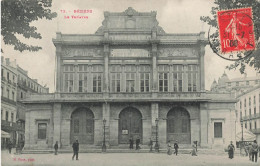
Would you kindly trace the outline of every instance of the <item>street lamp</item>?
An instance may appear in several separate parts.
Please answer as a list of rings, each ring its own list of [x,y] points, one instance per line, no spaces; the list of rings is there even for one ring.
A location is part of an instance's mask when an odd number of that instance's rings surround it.
[[[241,123],[242,137],[242,141],[240,146],[242,147],[240,148],[242,152],[243,147],[244,149],[244,144],[243,131],[243,121],[241,117],[240,123]]]
[[[105,135],[105,131],[106,119],[103,119],[103,124],[104,130],[103,137],[104,135],[103,139],[102,152],[106,152],[106,148]]]
[[[158,138],[158,124],[159,120],[157,117],[155,121],[156,125],[156,139],[155,148],[155,152],[159,152]]]

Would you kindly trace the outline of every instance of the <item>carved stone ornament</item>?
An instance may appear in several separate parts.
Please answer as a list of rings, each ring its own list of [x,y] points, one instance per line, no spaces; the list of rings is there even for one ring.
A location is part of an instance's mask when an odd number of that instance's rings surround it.
[[[163,57],[179,56],[188,56],[190,57],[197,56],[197,53],[195,49],[185,48],[163,48],[159,50],[159,55]]]
[[[80,48],[66,48],[62,51],[62,55],[66,57],[81,56],[93,57],[94,56],[101,56],[101,49],[95,48],[84,49]]]
[[[125,10],[125,14],[128,16],[130,16],[130,17],[134,15],[138,15],[138,12],[131,7],[130,8],[129,6],[127,10]]]

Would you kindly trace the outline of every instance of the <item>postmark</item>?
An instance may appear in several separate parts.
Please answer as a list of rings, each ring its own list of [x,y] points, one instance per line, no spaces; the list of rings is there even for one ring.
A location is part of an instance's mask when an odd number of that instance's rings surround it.
[[[214,52],[221,57],[228,60],[239,60],[244,58],[250,55],[256,48],[257,43],[255,39],[254,23],[252,17],[252,8],[242,8],[238,9],[233,9],[221,11],[217,11],[217,18],[218,28],[216,33],[210,35],[210,29],[208,35],[210,45]],[[258,33],[257,28],[255,33]]]

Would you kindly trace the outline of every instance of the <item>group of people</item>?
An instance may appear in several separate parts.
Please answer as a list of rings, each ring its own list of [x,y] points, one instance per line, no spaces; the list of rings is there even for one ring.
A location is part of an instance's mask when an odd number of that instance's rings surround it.
[[[252,160],[253,163],[254,161],[257,162],[257,159],[259,148],[256,140],[254,140],[253,143],[249,143],[248,147],[247,151],[248,149],[249,160]],[[234,146],[232,141],[231,141],[228,147],[228,151],[229,157],[230,159],[234,158],[234,156],[235,146]]]
[[[175,153],[177,157],[179,146],[178,145],[178,141],[176,140],[173,147],[175,151],[174,150],[174,155]],[[168,141],[167,148],[167,153],[168,155],[172,155],[172,149],[170,141]]]
[[[139,137],[137,137],[135,143],[136,141],[136,150],[137,150],[141,149],[140,145],[140,141],[141,142]],[[132,137],[129,139],[129,149],[133,149],[134,145],[134,141]]]
[[[254,161],[257,162],[257,158],[259,149],[260,147],[259,148],[257,142],[255,139],[253,143],[249,143],[248,148],[249,161],[250,160],[252,160],[253,163]]]

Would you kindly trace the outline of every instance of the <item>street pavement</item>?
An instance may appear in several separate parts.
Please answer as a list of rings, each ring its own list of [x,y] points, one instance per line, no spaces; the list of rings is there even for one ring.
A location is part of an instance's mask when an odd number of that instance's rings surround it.
[[[248,157],[244,157],[237,155],[232,160],[227,157],[229,156],[220,155],[216,155],[198,154],[198,156],[192,156],[188,154],[181,154],[177,156],[173,155],[168,155],[164,153],[79,153],[79,160],[72,160],[72,153],[65,153],[56,155],[52,154],[22,154],[18,155],[14,154],[10,154],[6,151],[2,151],[1,162],[3,166],[66,166],[190,166],[236,166],[259,166],[260,162],[256,163],[249,161]]]

